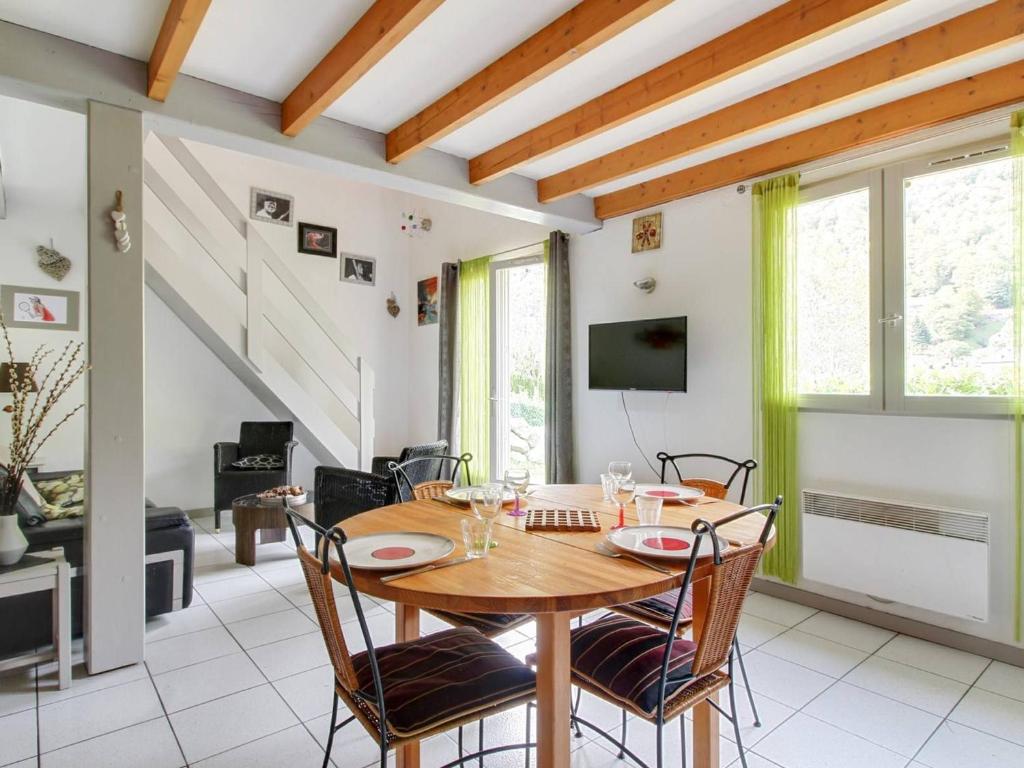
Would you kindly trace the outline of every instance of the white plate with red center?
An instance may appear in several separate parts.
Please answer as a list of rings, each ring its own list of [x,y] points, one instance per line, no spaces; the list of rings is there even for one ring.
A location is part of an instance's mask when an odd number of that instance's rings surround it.
[[[645,557],[652,557],[676,560],[687,560],[691,557],[696,536],[689,528],[666,526],[628,526],[610,531],[607,536],[608,541],[618,550]],[[713,553],[712,542],[705,535],[702,539],[699,556],[709,556]],[[724,552],[730,545],[723,539],[719,538],[720,548]]]
[[[636,489],[636,495],[652,498],[660,498],[666,503],[683,503],[693,501],[704,496],[703,492],[695,488],[679,485],[649,485],[639,484]]]
[[[425,532],[383,532],[350,538],[344,545],[344,552],[351,567],[370,570],[387,570],[413,568],[430,564],[446,557],[454,551],[456,544],[449,538]]]

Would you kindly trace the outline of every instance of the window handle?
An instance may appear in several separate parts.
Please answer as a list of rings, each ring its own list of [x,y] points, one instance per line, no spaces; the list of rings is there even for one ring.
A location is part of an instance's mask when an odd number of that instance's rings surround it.
[[[877,323],[886,325],[891,328],[895,328],[898,324],[902,322],[903,318],[901,314],[894,313],[878,319]]]

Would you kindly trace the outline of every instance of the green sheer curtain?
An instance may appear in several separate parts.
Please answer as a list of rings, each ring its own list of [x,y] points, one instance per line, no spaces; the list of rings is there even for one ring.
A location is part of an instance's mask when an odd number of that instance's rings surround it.
[[[784,495],[784,504],[778,519],[776,544],[763,558],[764,573],[794,583],[799,570],[800,548],[799,504],[796,479],[797,435],[796,253],[799,174],[788,174],[757,183],[753,189],[753,219],[754,417],[755,455],[759,461],[757,502],[769,501],[779,494]]]
[[[473,459],[470,467],[472,482],[486,482],[490,477],[490,337],[490,256],[461,262],[459,286],[459,351],[460,451],[472,453]]]
[[[1024,577],[1024,490],[1023,466],[1024,460],[1024,111],[1018,111],[1011,116],[1011,153],[1013,160],[1014,213],[1014,257],[1013,280],[1014,312],[1013,338],[1014,356],[1013,361],[1012,394],[1014,457],[1014,558],[1015,562],[1014,579],[1014,616],[1015,638],[1019,643],[1022,638],[1022,581]]]

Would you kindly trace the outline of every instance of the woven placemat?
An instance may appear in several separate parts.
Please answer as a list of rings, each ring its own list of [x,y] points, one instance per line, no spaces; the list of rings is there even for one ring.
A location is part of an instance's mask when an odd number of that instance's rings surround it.
[[[595,532],[601,530],[601,525],[597,512],[590,510],[568,509],[532,509],[527,512],[525,527],[527,531]]]

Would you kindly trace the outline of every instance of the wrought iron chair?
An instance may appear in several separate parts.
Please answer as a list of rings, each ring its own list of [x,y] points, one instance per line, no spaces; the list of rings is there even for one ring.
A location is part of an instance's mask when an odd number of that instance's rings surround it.
[[[389,468],[393,473],[401,495],[417,499],[429,499],[438,497],[454,485],[460,476],[468,480],[470,476],[469,465],[473,456],[467,452],[459,456],[443,456],[426,459],[417,458],[401,463],[391,462]],[[426,612],[447,623],[457,627],[471,627],[478,630],[487,637],[493,638],[505,632],[532,621],[532,616],[524,614],[495,614],[491,613],[471,614],[427,609]],[[419,462],[441,460],[441,474],[445,463],[453,464],[448,480],[439,478],[414,485],[409,472],[410,465],[415,465]]]
[[[388,472],[393,475],[399,490],[400,497],[404,500],[414,499],[421,500],[441,497],[448,490],[455,486],[461,479],[466,485],[470,484],[469,464],[472,460],[472,454],[464,453],[460,456],[446,455],[415,457],[402,462],[392,461],[387,464]],[[451,465],[451,471],[444,478],[446,465]]]
[[[661,463],[661,482],[665,482],[667,465],[671,464],[681,484],[699,489],[707,496],[725,500],[733,483],[742,472],[742,483],[737,503],[744,504],[751,472],[758,466],[755,460],[749,459],[741,461],[712,454],[698,453],[670,455],[661,451],[657,456]],[[646,622],[667,631],[672,619],[679,594],[679,590],[672,590],[660,595],[612,608],[613,612]],[[734,467],[725,482],[702,478],[684,478],[675,461],[688,458],[699,458],[720,460]],[[734,648],[753,716],[755,727],[760,727],[761,723],[747,675],[739,642],[736,640]],[[692,606],[691,595],[687,594],[685,599],[678,626],[679,633],[683,634],[692,622]]]
[[[412,459],[440,457],[447,454],[449,447],[448,440],[439,440],[434,442],[404,447],[398,456],[380,456],[372,458],[371,467],[371,472],[379,476],[391,475],[388,466],[393,462],[402,464]],[[441,469],[441,463],[426,462],[418,465],[409,471],[415,484],[416,483],[440,477]]]
[[[680,483],[701,489],[706,495],[724,499],[738,476],[742,475],[742,482],[739,494],[739,503],[743,505],[745,498],[751,473],[757,466],[757,462],[752,459],[738,460],[716,454],[700,453],[688,453],[671,455],[665,452],[659,452],[656,458],[661,462],[660,482],[665,484],[667,471],[670,464]],[[732,467],[730,474],[725,482],[700,478],[685,478],[676,462],[683,459],[710,459],[722,462]]]
[[[641,766],[646,766],[627,746],[627,713],[631,712],[657,726],[657,767],[663,768],[663,728],[672,719],[679,717],[682,746],[682,765],[686,766],[685,712],[705,700],[733,724],[742,765],[746,766],[732,682],[734,639],[744,599],[782,503],[782,496],[773,503],[746,509],[712,523],[698,518],[691,528],[696,537],[667,632],[624,616],[611,614],[571,632],[571,676],[573,684],[622,709],[622,741],[572,713],[573,723],[591,728],[619,748],[619,757],[627,756]],[[704,537],[710,537],[713,554],[709,604],[701,638],[695,643],[679,637],[677,632]],[[721,551],[716,528],[752,514],[765,514],[765,525],[756,544]],[[709,696],[728,687],[730,703],[728,714]]]
[[[335,732],[357,719],[375,740],[380,748],[380,768],[386,768],[388,750],[458,727],[478,721],[534,700],[536,683],[533,671],[491,640],[470,628],[455,629],[375,649],[343,546],[347,537],[337,526],[328,530],[308,520],[298,511],[286,508],[286,515],[332,666],[333,706],[323,768],[328,768]],[[334,595],[332,572],[341,577],[347,586],[366,651],[352,654],[346,642]],[[530,749],[529,732],[525,743],[488,748],[463,756],[460,737],[460,757],[442,767],[449,768],[504,751]],[[298,526],[310,527],[318,544],[319,556],[307,550]],[[338,724],[339,700],[349,708],[351,716]],[[331,560],[332,546],[337,560]]]

